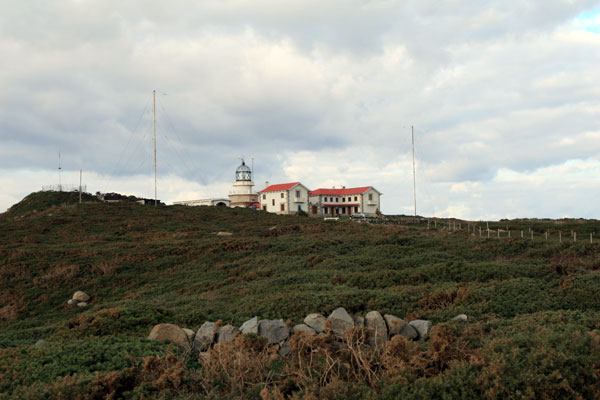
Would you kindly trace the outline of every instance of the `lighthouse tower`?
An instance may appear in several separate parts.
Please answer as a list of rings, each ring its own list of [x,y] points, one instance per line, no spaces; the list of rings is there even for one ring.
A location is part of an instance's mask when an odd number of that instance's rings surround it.
[[[230,201],[231,199],[230,207],[242,207],[247,208],[258,203],[258,194],[253,192],[252,170],[246,165],[242,158],[242,163],[236,170],[235,176],[237,178],[229,195]]]

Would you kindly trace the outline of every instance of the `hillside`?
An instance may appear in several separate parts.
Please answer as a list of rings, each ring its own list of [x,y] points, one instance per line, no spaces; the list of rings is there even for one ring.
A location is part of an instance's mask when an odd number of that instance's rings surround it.
[[[599,398],[600,386],[600,243],[589,243],[589,235],[600,230],[599,221],[502,221],[489,227],[525,231],[524,237],[475,237],[465,231],[449,232],[441,226],[427,230],[427,224],[381,225],[274,215],[243,209],[171,206],[157,208],[135,204],[77,203],[75,199],[52,198],[40,193],[31,195],[0,216],[0,398],[102,398],[109,393],[115,398],[235,397],[252,398],[285,395],[311,398],[478,398]],[[310,379],[299,380],[286,360],[269,358],[266,374],[258,382],[236,387],[229,372],[208,384],[206,366],[194,354],[184,353],[171,345],[145,339],[155,323],[172,323],[195,330],[206,320],[239,325],[253,316],[301,322],[308,313],[328,314],[338,306],[357,316],[375,310],[409,319],[422,318],[435,323],[431,339],[395,349],[394,367],[375,380],[340,369],[333,378],[321,379],[318,365]],[[93,300],[86,309],[66,305],[76,289],[90,294]],[[448,321],[461,312],[469,317],[466,323]],[[231,236],[215,236],[220,231],[232,232]],[[572,229],[579,235],[576,243],[570,234]],[[530,227],[535,233],[533,241],[528,237]],[[542,235],[550,229],[550,241]],[[46,345],[34,345],[41,338]],[[560,228],[562,243],[556,237]]]

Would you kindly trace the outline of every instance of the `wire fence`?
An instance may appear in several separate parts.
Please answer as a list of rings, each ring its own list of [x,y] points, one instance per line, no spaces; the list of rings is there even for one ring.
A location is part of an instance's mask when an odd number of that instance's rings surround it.
[[[81,188],[82,193],[87,191],[87,189],[86,185],[78,186],[80,185],[61,184],[57,184],[59,185],[52,185],[42,186],[42,191],[66,192],[79,192]]]

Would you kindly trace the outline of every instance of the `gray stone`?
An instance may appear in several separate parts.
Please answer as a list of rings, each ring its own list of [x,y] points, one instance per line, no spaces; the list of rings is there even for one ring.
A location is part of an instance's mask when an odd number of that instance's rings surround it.
[[[362,329],[366,328],[365,327],[365,318],[361,316],[354,316],[353,319],[356,326]]]
[[[35,344],[35,346],[42,346],[46,344],[47,342],[43,339],[39,339]]]
[[[217,232],[217,234],[215,235],[220,236],[232,236],[232,233],[230,232]]]
[[[332,312],[327,319],[331,321],[332,325],[332,329],[333,333],[337,336],[343,336],[346,332],[354,327],[354,321],[344,308],[340,307]]]
[[[182,329],[188,338],[188,341],[191,343],[193,343],[193,338],[194,340],[195,333],[193,330],[186,328],[182,328]]]
[[[467,321],[468,319],[467,315],[465,314],[460,314],[450,319],[453,321]]]
[[[211,347],[214,342],[216,333],[216,326],[214,322],[206,321],[198,330],[194,338],[194,348],[199,351],[206,351]]]
[[[259,336],[267,338],[268,344],[272,344],[279,343],[285,340],[289,337],[289,330],[282,320],[260,320],[258,326],[258,334]]]
[[[326,318],[322,315],[317,313],[313,313],[308,315],[304,318],[304,323],[308,326],[312,328],[318,333],[324,332],[326,323]]]
[[[258,318],[255,316],[241,325],[240,330],[243,334],[249,334],[249,333],[258,335]]]
[[[77,306],[82,308],[88,306],[88,303],[86,302],[80,301],[82,302],[79,302],[76,304]]]
[[[417,340],[419,335],[418,334],[414,327],[407,323],[400,331],[398,334],[412,340]]]
[[[305,324],[297,324],[299,325],[295,325],[292,329],[292,333],[294,334],[298,332],[301,332],[306,334],[315,335],[316,333],[316,331],[312,328]]]
[[[367,338],[370,346],[383,346],[387,341],[388,336],[388,332],[385,320],[378,311],[372,311],[367,313],[365,317],[365,326],[367,330],[368,334]]]
[[[77,304],[79,301],[73,299],[69,299],[67,302],[68,305],[73,305],[71,306],[77,305]]]
[[[402,330],[407,324],[407,322],[393,315],[387,314],[383,315],[388,327],[389,335],[392,336],[399,334]]]
[[[184,348],[189,348],[190,344],[189,343],[188,338],[184,331],[178,326],[173,324],[158,324],[153,327],[148,337],[149,340],[166,341],[175,344]]]
[[[283,357],[284,357],[290,354],[291,350],[291,346],[289,342],[289,340],[287,340],[281,344],[278,350],[279,355]]]
[[[90,300],[90,296],[84,292],[82,291],[77,291],[73,294],[72,299],[75,300],[82,302],[87,302]]]
[[[410,321],[409,324],[411,326],[417,331],[419,340],[425,340],[429,338],[429,334],[431,330],[432,326],[432,322],[424,320],[413,320],[415,321]]]
[[[224,326],[220,327],[217,333],[217,343],[222,344],[228,343],[229,342],[233,340],[234,338],[239,332],[238,328],[237,328],[229,324]]]

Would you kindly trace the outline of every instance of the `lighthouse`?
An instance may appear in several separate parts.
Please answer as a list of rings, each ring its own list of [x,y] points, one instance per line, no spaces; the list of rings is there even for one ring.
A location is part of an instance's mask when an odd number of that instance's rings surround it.
[[[258,194],[253,192],[252,170],[246,165],[243,159],[241,165],[237,167],[235,174],[235,181],[229,195],[230,201],[231,199],[230,207],[241,207],[248,208],[252,206],[256,206],[258,202]]]

